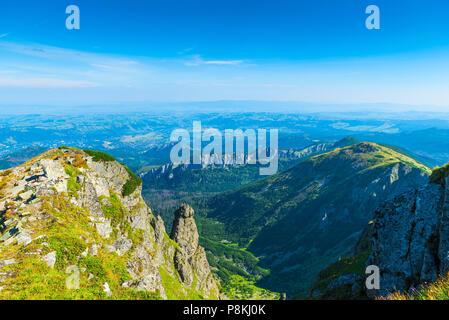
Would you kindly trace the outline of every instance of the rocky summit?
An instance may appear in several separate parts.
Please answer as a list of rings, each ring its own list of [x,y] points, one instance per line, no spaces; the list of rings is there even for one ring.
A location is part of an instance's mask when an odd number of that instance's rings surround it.
[[[219,297],[218,283],[212,275],[203,248],[198,246],[198,234],[193,216],[193,209],[185,205],[176,211],[172,235],[167,236],[162,218],[154,216],[141,197],[141,181],[128,168],[115,161],[111,156],[95,151],[61,147],[46,152],[17,167],[0,172],[0,299],[215,299]]]

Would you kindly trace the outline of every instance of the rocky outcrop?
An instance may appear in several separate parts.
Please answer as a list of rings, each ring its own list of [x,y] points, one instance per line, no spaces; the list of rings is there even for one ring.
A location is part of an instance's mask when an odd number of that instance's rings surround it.
[[[180,247],[182,251],[187,257],[191,257],[197,249],[199,236],[193,215],[194,215],[194,211],[191,207],[184,203],[179,209],[175,211],[175,218],[173,224],[171,233],[170,238],[177,242]]]
[[[429,183],[419,188],[414,188],[391,199],[381,204],[374,212],[372,221],[365,229],[351,255],[321,271],[322,277],[317,280],[308,295],[312,298],[339,299],[351,299],[387,297],[393,293],[414,293],[416,289],[423,285],[434,282],[441,276],[446,276],[449,271],[449,179],[447,177],[443,184]],[[379,289],[366,289],[365,282],[368,276],[365,272],[368,266],[375,266],[379,268]],[[358,265],[357,274],[350,274],[339,271],[345,269],[345,265]],[[315,289],[327,278],[331,279],[322,293]]]
[[[449,270],[449,182],[447,178],[444,185],[430,183],[423,187],[398,196],[394,200],[384,203],[374,214],[374,227],[372,237],[372,251],[366,265],[377,265],[380,270],[380,289],[369,292],[370,296],[384,296],[394,291],[406,292],[424,283],[436,280],[438,276],[446,274]]]
[[[0,172],[0,279],[2,286],[0,297],[13,299],[27,295],[27,288],[20,285],[20,281],[37,281],[38,277],[17,281],[21,268],[37,268],[36,273],[42,272],[42,277],[54,277],[47,283],[55,283],[56,288],[47,288],[33,298],[113,298],[120,299],[151,298],[178,299],[201,298],[216,299],[219,293],[216,281],[212,275],[203,250],[198,244],[198,235],[191,207],[182,206],[177,212],[175,232],[171,239],[167,234],[162,219],[154,216],[141,197],[139,185],[130,195],[123,195],[124,185],[132,178],[129,169],[107,157],[93,157],[84,151],[73,148],[62,148],[49,151],[20,166]],[[67,277],[66,272],[77,271],[80,285],[83,290],[77,297],[70,290],[77,287],[70,281],[70,287],[57,284]],[[5,261],[15,261],[8,265]]]
[[[197,290],[212,291],[216,291],[217,289],[216,284],[210,274],[210,268],[205,253],[204,248],[198,246],[199,235],[197,229],[193,216],[194,216],[194,210],[186,204],[183,204],[179,209],[175,211],[175,218],[173,224],[171,235],[171,239],[175,241],[179,247],[175,254],[175,266],[181,277],[184,282],[190,284],[196,282],[194,285]]]

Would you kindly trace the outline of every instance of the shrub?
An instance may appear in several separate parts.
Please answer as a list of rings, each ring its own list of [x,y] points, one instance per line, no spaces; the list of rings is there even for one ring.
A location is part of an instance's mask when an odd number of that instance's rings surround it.
[[[84,159],[81,154],[76,154],[75,157],[74,161],[72,163],[73,166],[79,168],[87,168],[87,164],[85,160]]]
[[[106,217],[111,220],[112,225],[115,227],[124,221],[125,212],[124,211],[122,204],[120,200],[116,194],[112,193],[109,199],[110,203],[110,205],[102,205],[103,212]]]
[[[95,162],[104,161],[115,161],[115,158],[112,156],[103,152],[93,150],[85,149],[86,150],[82,150],[90,156],[93,157],[93,161]]]
[[[107,274],[105,267],[104,267],[102,259],[100,257],[92,256],[87,256],[80,259],[80,266],[81,266],[86,268],[86,272],[91,273],[101,281],[104,280]]]
[[[67,190],[71,193],[77,195],[77,191],[79,191],[82,187],[81,185],[76,182],[74,178],[70,177],[69,178],[67,182]]]
[[[122,189],[122,195],[124,196],[128,196],[132,194],[136,189],[138,187],[142,184],[142,180],[131,171],[128,167],[124,166],[130,177],[126,183],[124,185]]]
[[[50,236],[48,242],[50,243],[50,247],[57,252],[56,257],[56,270],[63,270],[69,265],[76,264],[78,259],[81,254],[87,247],[84,242],[74,235],[70,235],[63,233],[60,233]]]
[[[429,179],[430,183],[445,185],[445,180],[448,175],[449,177],[449,163],[442,167],[435,167],[432,172]]]
[[[82,173],[81,172],[81,171],[75,167],[70,165],[66,165],[64,169],[66,174],[67,174],[71,177],[74,178]]]

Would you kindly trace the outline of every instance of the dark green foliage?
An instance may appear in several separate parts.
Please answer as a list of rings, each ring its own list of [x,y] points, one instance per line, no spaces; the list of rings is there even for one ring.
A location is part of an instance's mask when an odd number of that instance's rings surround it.
[[[78,258],[81,254],[86,248],[86,244],[81,240],[73,235],[69,234],[59,233],[52,236],[50,236],[48,241],[52,249],[56,250],[56,256],[57,258],[55,267],[59,270],[63,270],[69,265],[76,264]]]
[[[84,149],[86,150],[82,150],[90,156],[93,157],[93,161],[95,162],[104,161],[115,161],[115,158],[112,156],[103,152],[94,150]]]
[[[200,245],[206,249],[206,257],[211,267],[220,279],[222,289],[228,297],[238,299],[247,299],[251,297],[255,297],[276,298],[276,294],[263,289],[256,285],[259,279],[269,274],[269,271],[258,266],[258,259],[252,254],[234,244],[213,241],[200,236]]]
[[[124,166],[130,177],[123,187],[122,191],[122,195],[124,196],[128,196],[132,194],[136,189],[138,187],[142,184],[142,180],[129,169],[128,167]]]
[[[98,257],[94,256],[85,256],[87,257],[83,257],[80,261],[80,266],[86,268],[87,272],[92,273],[99,281],[103,281],[107,274],[107,273],[103,265],[103,261]]]
[[[240,265],[244,265],[246,269],[252,273],[252,274],[266,276],[268,271],[258,266],[258,259],[251,253],[240,248],[235,245],[221,243],[210,240],[206,238],[200,237],[200,245],[204,247],[207,250],[213,252],[215,257],[227,258],[225,259],[219,259],[218,265],[223,265],[225,269],[236,268],[235,264]],[[249,274],[240,269],[234,273],[244,276],[248,276]]]
[[[371,248],[368,248],[352,257],[347,257],[343,258],[324,269],[319,273],[315,282],[312,286],[309,293],[318,290],[322,294],[319,296],[315,296],[314,299],[329,299],[338,300],[345,299],[343,300],[352,299],[368,299],[362,292],[358,293],[351,292],[353,283],[349,285],[330,289],[328,287],[331,282],[346,274],[359,274],[364,277],[365,273],[366,262],[371,252]]]
[[[124,221],[125,213],[125,211],[122,204],[120,200],[116,194],[112,193],[110,197],[108,198],[110,202],[111,206],[103,205],[102,206],[103,212],[106,217],[111,220],[112,226],[116,227]]]
[[[436,165],[437,161],[431,158],[419,155],[410,151],[404,149],[397,146],[385,144],[379,144],[381,145],[402,154],[415,160],[430,168]]]
[[[433,170],[431,175],[430,176],[429,180],[431,183],[445,185],[445,180],[449,175],[449,163],[441,167],[435,167]]]
[[[60,150],[68,149],[70,148],[64,145],[60,146],[57,148]]]
[[[207,203],[207,218],[218,221],[217,225],[199,223],[199,228],[202,236],[217,241],[219,237],[218,231],[225,230],[222,238],[245,248],[256,256],[265,256],[259,262],[260,267],[271,270],[270,275],[260,280],[257,285],[275,291],[282,291],[290,294],[305,293],[320,269],[330,264],[353,248],[357,239],[349,236],[361,232],[371,217],[372,210],[388,195],[381,183],[373,184],[376,179],[381,178],[387,181],[392,169],[400,162],[423,171],[427,169],[415,161],[391,150],[374,144],[361,143],[357,145],[337,150],[308,159],[287,170],[236,190],[219,194],[209,199]],[[426,181],[419,171],[415,170],[405,183],[419,184]],[[372,193],[360,200],[353,200],[354,191],[365,189],[368,185]],[[388,186],[393,192],[396,188]]]

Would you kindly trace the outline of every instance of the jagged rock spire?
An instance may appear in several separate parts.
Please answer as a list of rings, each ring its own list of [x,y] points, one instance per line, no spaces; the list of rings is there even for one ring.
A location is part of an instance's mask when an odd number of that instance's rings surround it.
[[[195,222],[194,217],[194,210],[190,206],[186,204],[182,204],[180,208],[175,211],[175,217],[170,237],[173,240],[178,244],[184,254],[186,258],[190,258],[194,254],[198,247],[198,242],[199,236]]]

